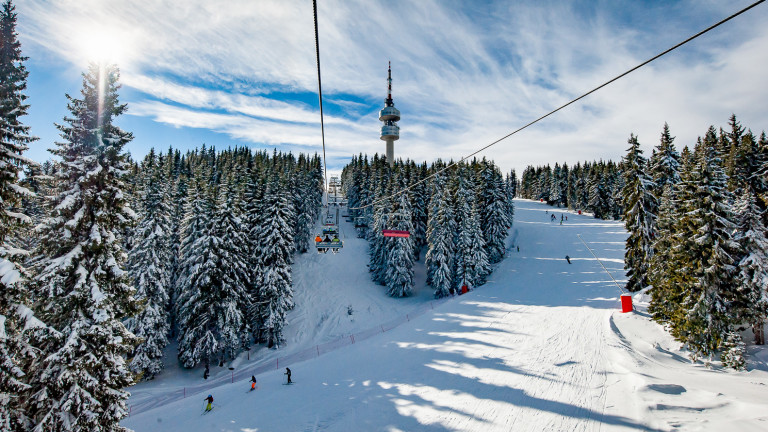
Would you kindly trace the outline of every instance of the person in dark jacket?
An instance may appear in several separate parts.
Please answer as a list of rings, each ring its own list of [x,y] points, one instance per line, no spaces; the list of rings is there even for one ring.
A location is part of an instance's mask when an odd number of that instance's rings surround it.
[[[206,400],[208,402],[205,411],[211,411],[212,409],[212,404],[214,399],[213,399],[212,395],[208,395],[208,397],[203,400]]]
[[[571,264],[570,258],[567,254],[565,257],[569,265],[570,264]]]
[[[286,373],[285,371],[284,375],[287,375],[287,383],[285,384],[292,384],[291,375],[291,370],[288,368],[286,368]]]
[[[257,381],[255,377],[256,376],[252,376],[251,381],[251,391],[255,390]]]

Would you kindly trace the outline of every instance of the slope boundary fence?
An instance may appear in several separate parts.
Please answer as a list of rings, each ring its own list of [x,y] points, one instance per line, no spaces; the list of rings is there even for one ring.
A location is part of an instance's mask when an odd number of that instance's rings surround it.
[[[156,395],[128,406],[128,417],[192,396],[199,394],[223,385],[241,381],[249,380],[252,375],[258,375],[318,357],[341,348],[363,341],[377,335],[391,330],[407,322],[432,310],[452,298],[448,297],[424,303],[407,314],[399,316],[393,319],[357,333],[342,336],[334,340],[305,349],[285,356],[279,357],[254,367],[246,367],[239,370],[233,370],[229,377],[225,376],[217,378],[200,385],[190,386]]]

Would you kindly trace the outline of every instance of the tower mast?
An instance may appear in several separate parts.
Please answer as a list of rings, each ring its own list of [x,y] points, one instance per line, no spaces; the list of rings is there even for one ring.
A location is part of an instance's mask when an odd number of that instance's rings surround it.
[[[388,85],[387,99],[385,101],[385,106],[380,112],[379,120],[384,123],[381,129],[381,135],[380,139],[386,142],[386,158],[391,168],[394,162],[394,141],[399,140],[399,127],[396,122],[400,120],[400,111],[394,107],[392,96],[391,62],[389,62],[388,71],[388,77],[387,81]]]

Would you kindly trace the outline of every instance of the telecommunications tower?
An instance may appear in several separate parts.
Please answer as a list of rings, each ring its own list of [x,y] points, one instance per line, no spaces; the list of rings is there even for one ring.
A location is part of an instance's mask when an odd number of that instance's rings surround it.
[[[393,166],[394,158],[394,141],[399,140],[399,127],[396,122],[400,120],[400,111],[394,107],[394,103],[392,99],[392,89],[391,66],[390,61],[388,71],[388,95],[385,101],[385,106],[380,112],[379,120],[384,123],[381,129],[381,140],[386,141],[386,158],[391,168]]]

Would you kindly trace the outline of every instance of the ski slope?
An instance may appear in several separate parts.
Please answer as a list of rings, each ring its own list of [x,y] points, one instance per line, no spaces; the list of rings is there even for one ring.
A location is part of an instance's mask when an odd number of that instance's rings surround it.
[[[285,386],[282,369],[258,375],[259,389],[251,393],[245,380],[210,390],[215,399],[213,412],[202,415],[205,394],[194,395],[127,418],[122,424],[137,431],[182,430],[192,432],[233,431],[505,431],[722,430],[729,426],[735,431],[768,430],[768,373],[766,349],[750,346],[749,372],[736,372],[691,363],[678,345],[644,313],[643,295],[636,296],[636,313],[620,314],[617,287],[575,235],[580,234],[621,284],[625,234],[622,224],[562,212],[570,219],[562,225],[549,221],[548,205],[517,199],[515,224],[509,238],[520,251],[513,248],[485,285],[468,294],[449,300],[387,332],[291,366],[295,385]],[[289,318],[289,343],[284,350],[299,349],[376,324],[370,320],[391,318],[429,300],[429,292],[420,273],[413,299],[387,299],[382,288],[370,283],[366,269],[364,243],[350,239],[341,255],[301,256],[295,267],[297,308]],[[200,376],[172,368],[156,380],[131,390],[148,398]],[[234,361],[241,368],[247,360]],[[351,301],[353,315],[346,312]]]

